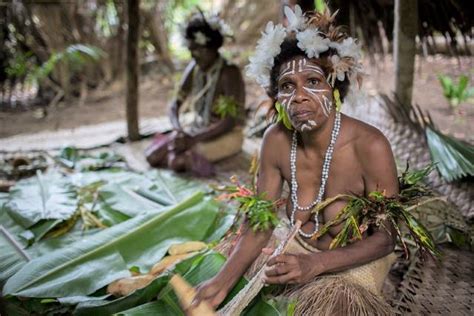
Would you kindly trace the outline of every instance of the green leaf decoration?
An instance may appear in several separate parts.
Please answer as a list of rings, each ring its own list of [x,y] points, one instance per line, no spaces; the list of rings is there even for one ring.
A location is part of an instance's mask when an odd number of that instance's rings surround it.
[[[240,111],[239,106],[235,99],[233,98],[234,97],[221,95],[222,96],[219,96],[214,106],[214,107],[213,111],[223,119],[229,117],[234,118],[238,118],[240,114]]]
[[[410,211],[417,208],[425,203],[436,200],[436,198],[420,201],[421,198],[431,194],[421,182],[426,175],[433,169],[432,164],[421,170],[410,171],[407,169],[399,178],[400,192],[397,196],[391,197],[385,196],[384,192],[373,191],[366,196],[337,195],[321,203],[325,206],[337,200],[344,199],[348,200],[348,202],[332,221],[325,223],[318,232],[312,238],[318,238],[327,233],[331,227],[338,225],[342,225],[341,229],[331,242],[330,248],[344,247],[354,241],[362,239],[362,234],[370,227],[374,227],[388,229],[386,223],[392,224],[396,231],[398,238],[405,250],[406,255],[408,256],[408,250],[402,230],[405,226],[409,234],[410,238],[421,252],[425,251],[435,256],[439,256],[440,254],[431,234],[418,219],[413,216]],[[319,212],[322,208],[317,206],[312,212]]]
[[[138,266],[143,271],[148,271],[152,265],[162,258],[171,244],[191,240],[204,240],[209,227],[213,224],[218,210],[216,203],[207,199],[203,199],[203,193],[196,193],[177,205],[157,211],[147,212],[120,224],[104,230],[90,237],[72,244],[65,249],[61,249],[44,256],[34,259],[24,266],[21,270],[8,280],[4,288],[4,295],[15,295],[29,297],[61,297],[81,295],[88,295],[116,279],[130,275],[127,267]]]
[[[442,177],[448,182],[458,180],[470,176],[474,176],[474,146],[460,141],[444,134],[427,126],[426,131],[426,135],[431,157]]]
[[[279,102],[275,102],[275,107],[277,111],[277,122],[282,122],[285,127],[290,130],[294,129],[293,128],[291,122],[287,113],[283,107]]]

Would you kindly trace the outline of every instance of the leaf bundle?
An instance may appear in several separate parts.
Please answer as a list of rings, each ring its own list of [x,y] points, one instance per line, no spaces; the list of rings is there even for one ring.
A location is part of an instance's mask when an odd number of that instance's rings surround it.
[[[342,224],[342,228],[330,244],[331,249],[345,246],[354,241],[362,239],[363,235],[370,228],[383,228],[391,235],[390,225],[394,228],[396,235],[401,242],[405,251],[407,257],[409,254],[408,248],[402,232],[402,224],[406,227],[412,240],[421,252],[427,252],[438,257],[440,254],[430,233],[410,212],[410,210],[430,201],[434,200],[432,198],[421,202],[420,199],[431,194],[420,182],[433,168],[433,164],[423,169],[411,172],[407,170],[399,177],[400,193],[396,196],[390,197],[386,196],[384,192],[374,191],[367,196],[339,195],[329,199],[316,206],[313,212],[318,212],[328,205],[337,200],[342,199],[349,200],[346,205],[333,220],[326,223],[313,237],[315,239],[320,237],[328,232],[331,227]]]

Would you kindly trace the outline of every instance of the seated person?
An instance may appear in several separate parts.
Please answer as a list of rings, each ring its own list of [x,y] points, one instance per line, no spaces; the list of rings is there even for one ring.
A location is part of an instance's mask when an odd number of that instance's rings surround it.
[[[191,17],[185,29],[185,36],[192,58],[183,75],[176,98],[172,102],[170,108],[170,117],[173,128],[172,133],[156,135],[152,144],[145,152],[147,160],[151,166],[156,167],[170,168],[176,171],[190,171],[199,176],[209,176],[214,172],[212,163],[235,154],[241,150],[243,139],[242,128],[240,127],[245,101],[245,90],[243,81],[239,68],[229,63],[220,55],[218,50],[223,45],[225,25],[216,17],[207,18],[201,13]],[[180,110],[184,107],[192,111],[194,117],[190,126],[182,126],[179,119]]]
[[[288,26],[268,24],[247,69],[249,74],[266,89],[281,120],[268,128],[262,142],[256,192],[272,202],[280,199],[284,182],[288,185],[290,191],[286,204],[286,211],[282,221],[288,230],[299,220],[302,224],[296,239],[287,252],[276,256],[267,262],[264,281],[268,284],[280,284],[285,286],[287,295],[296,299],[295,315],[390,315],[390,307],[380,295],[381,287],[394,259],[395,235],[390,223],[383,222],[386,228],[372,227],[365,232],[362,240],[355,241],[346,246],[330,249],[331,243],[344,224],[330,227],[329,232],[317,238],[320,227],[334,219],[348,201],[343,199],[331,203],[315,214],[310,211],[322,201],[343,194],[367,196],[372,191],[383,191],[388,196],[396,195],[399,191],[395,161],[388,141],[379,130],[360,121],[342,114],[338,108],[346,95],[350,85],[356,85],[360,79],[360,51],[354,40],[333,23],[334,15],[309,12],[303,15],[297,6],[295,12],[286,10]],[[194,305],[205,299],[216,308],[244,273],[262,259],[263,254],[271,254],[275,244],[268,241],[278,230],[253,231],[247,221],[226,263],[218,274],[199,286]]]

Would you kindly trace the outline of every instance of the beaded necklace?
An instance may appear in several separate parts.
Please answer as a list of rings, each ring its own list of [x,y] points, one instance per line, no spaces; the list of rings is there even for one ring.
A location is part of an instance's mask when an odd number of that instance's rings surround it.
[[[322,201],[324,195],[327,182],[335,144],[340,130],[341,118],[341,113],[336,111],[336,116],[334,121],[334,125],[332,130],[330,143],[325,154],[321,177],[321,184],[316,199],[307,206],[300,206],[298,203],[298,199],[297,195],[298,185],[296,178],[296,160],[297,138],[297,134],[296,129],[293,133],[290,155],[291,187],[291,199],[293,207],[290,220],[291,226],[295,226],[295,217],[296,211],[308,211]],[[313,236],[319,229],[319,220],[317,212],[314,216],[315,226],[314,232],[308,235],[299,228],[299,234],[304,237],[309,238]]]

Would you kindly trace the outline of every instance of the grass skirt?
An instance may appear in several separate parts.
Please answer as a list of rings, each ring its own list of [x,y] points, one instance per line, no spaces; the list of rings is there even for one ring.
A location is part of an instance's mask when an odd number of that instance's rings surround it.
[[[373,315],[393,315],[390,305],[386,302],[381,294],[383,283],[396,257],[394,253],[361,266],[338,273],[322,275],[305,284],[295,285],[287,285],[279,295],[296,300],[295,315]],[[319,250],[308,244],[298,236],[291,244],[288,253],[301,253],[318,252]],[[261,254],[247,271],[246,276],[252,278],[263,266],[269,257]],[[287,226],[276,229],[267,247],[275,247],[288,230]],[[229,247],[221,244],[218,248],[223,250]],[[229,244],[229,240],[225,244]]]

